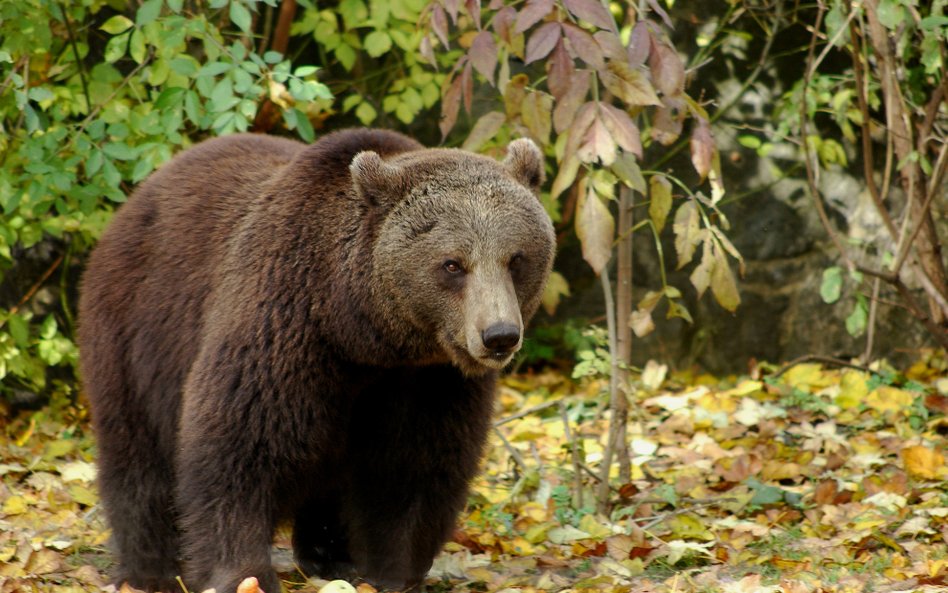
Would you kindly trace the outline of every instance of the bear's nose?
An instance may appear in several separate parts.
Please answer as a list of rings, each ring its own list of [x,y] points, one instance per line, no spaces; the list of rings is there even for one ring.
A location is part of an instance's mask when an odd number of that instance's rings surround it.
[[[520,339],[520,330],[518,326],[510,323],[497,323],[490,326],[482,332],[482,341],[485,347],[489,350],[496,353],[507,353],[517,345]]]

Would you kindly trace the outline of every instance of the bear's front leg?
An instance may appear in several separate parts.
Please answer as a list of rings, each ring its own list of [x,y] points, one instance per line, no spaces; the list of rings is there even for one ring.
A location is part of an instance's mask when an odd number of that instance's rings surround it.
[[[246,423],[233,423],[219,401],[210,414],[199,406],[187,406],[181,420],[180,447],[177,462],[177,497],[184,557],[184,579],[190,590],[197,591],[213,588],[219,593],[233,593],[240,582],[247,577],[256,577],[264,593],[280,593],[280,581],[271,566],[270,552],[275,523],[275,465],[265,442]]]
[[[469,482],[477,471],[493,408],[493,375],[469,380],[452,367],[431,367],[382,374],[377,385],[361,393],[351,431],[368,436],[350,440],[347,451],[348,489],[344,498],[343,517],[349,533],[350,550],[358,575],[380,588],[418,591],[441,546],[452,536],[458,515],[465,503]]]

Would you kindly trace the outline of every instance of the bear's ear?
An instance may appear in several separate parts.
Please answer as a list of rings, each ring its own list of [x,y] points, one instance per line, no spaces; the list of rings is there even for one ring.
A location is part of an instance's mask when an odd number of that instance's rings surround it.
[[[375,151],[364,151],[356,154],[350,165],[350,170],[353,184],[359,195],[375,206],[388,206],[401,198],[408,189],[407,176],[401,167],[385,162]]]
[[[513,141],[508,146],[507,155],[503,163],[508,172],[517,180],[537,195],[544,180],[544,159],[541,151],[531,139],[522,138]]]

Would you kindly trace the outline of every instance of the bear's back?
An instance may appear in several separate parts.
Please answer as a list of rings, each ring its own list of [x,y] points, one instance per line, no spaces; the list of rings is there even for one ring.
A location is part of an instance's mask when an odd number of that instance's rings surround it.
[[[146,403],[157,411],[163,406],[175,406],[187,371],[196,355],[206,299],[211,292],[214,269],[224,253],[229,236],[262,185],[286,166],[305,145],[294,141],[257,135],[243,134],[208,140],[176,156],[141,184],[116,214],[91,257],[83,278],[80,305],[80,338],[84,345],[83,374],[97,374],[95,352],[112,351],[119,352],[134,384],[127,386],[138,393],[165,393],[168,399]],[[99,339],[117,340],[119,344],[99,344]],[[167,414],[155,413],[149,416],[160,418]]]

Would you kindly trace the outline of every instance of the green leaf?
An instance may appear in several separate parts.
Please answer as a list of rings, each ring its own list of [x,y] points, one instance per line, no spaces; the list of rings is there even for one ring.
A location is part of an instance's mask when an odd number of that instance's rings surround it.
[[[644,195],[646,192],[646,183],[634,155],[625,151],[621,151],[619,155],[610,167],[613,173],[627,186]]]
[[[29,90],[28,95],[29,99],[38,102],[49,100],[54,98],[54,93],[45,87],[40,86],[34,87]]]
[[[355,109],[355,115],[363,125],[370,125],[377,117],[377,111],[369,102],[363,102]]]
[[[840,297],[843,280],[842,270],[839,266],[834,266],[823,270],[822,281],[820,289],[820,294],[823,301],[829,304],[835,303]]]
[[[309,66],[299,66],[294,72],[295,77],[303,78],[315,74],[319,69],[317,66],[307,65]]]
[[[136,17],[136,24],[140,27],[145,25],[155,20],[160,14],[162,4],[162,0],[148,0],[143,3],[137,12]]]
[[[229,16],[231,21],[240,29],[245,33],[249,33],[252,25],[252,19],[250,11],[242,3],[237,0],[232,0],[230,4]]]
[[[864,298],[860,297],[857,301],[852,312],[846,319],[845,323],[847,331],[852,337],[860,337],[866,330],[868,319],[868,309]]]
[[[155,107],[160,110],[167,109],[179,103],[182,99],[187,89],[179,87],[169,87],[164,90],[155,101]]]
[[[342,65],[347,71],[351,71],[354,65],[357,56],[355,51],[351,46],[344,44],[340,44],[334,52],[336,57]]]
[[[111,142],[103,145],[103,151],[109,158],[126,161],[134,159],[136,156],[136,151],[123,142]]]
[[[146,51],[144,35],[140,29],[136,29],[132,32],[129,47],[129,54],[136,63],[140,64],[145,60]]]
[[[778,503],[784,501],[784,490],[778,487],[767,485],[754,478],[749,478],[746,483],[752,490],[755,493],[750,502],[751,505],[759,506]]]
[[[295,108],[293,108],[296,113],[297,126],[297,130],[300,136],[305,142],[309,143],[313,142],[315,138],[315,134],[311,124],[306,114]]]
[[[387,33],[380,31],[374,31],[367,36],[364,41],[365,50],[371,57],[380,57],[389,51],[392,46],[392,42],[391,38]]]
[[[878,6],[877,15],[880,23],[888,29],[895,30],[904,21],[904,11],[898,0],[880,0]]]
[[[761,140],[756,136],[750,135],[740,135],[737,139],[740,144],[745,147],[755,150],[759,148],[762,144]]]
[[[112,35],[117,35],[126,31],[135,24],[128,18],[123,15],[115,15],[107,20],[100,28],[102,30]]]
[[[17,314],[11,314],[8,320],[8,326],[10,333],[17,345],[22,349],[26,349],[29,345],[29,328],[28,324],[24,318]]]
[[[111,38],[107,44],[104,53],[105,60],[109,63],[114,63],[124,56],[130,35],[128,32]]]

